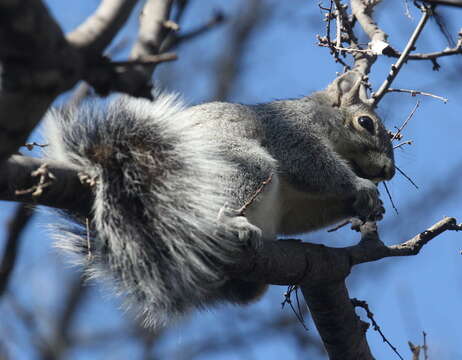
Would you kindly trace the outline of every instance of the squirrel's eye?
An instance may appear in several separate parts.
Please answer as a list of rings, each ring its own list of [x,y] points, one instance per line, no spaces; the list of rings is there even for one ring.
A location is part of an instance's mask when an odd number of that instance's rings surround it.
[[[365,129],[371,134],[373,135],[375,131],[374,124],[374,122],[372,118],[368,116],[360,116],[357,121],[358,121],[359,125],[363,127]]]

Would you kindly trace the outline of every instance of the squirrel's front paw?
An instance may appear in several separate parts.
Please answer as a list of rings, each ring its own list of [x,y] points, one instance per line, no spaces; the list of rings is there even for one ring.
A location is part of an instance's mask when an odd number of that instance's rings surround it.
[[[381,220],[385,211],[383,204],[379,197],[379,193],[376,185],[371,181],[367,179],[359,178],[356,187],[356,197],[353,206],[356,215],[362,220],[367,221],[367,220],[372,221]]]
[[[251,224],[245,216],[236,216],[228,218],[227,222],[228,227],[232,232],[236,234],[238,239],[243,242],[247,246],[249,246],[254,249],[261,247],[262,241],[262,231],[258,227]]]

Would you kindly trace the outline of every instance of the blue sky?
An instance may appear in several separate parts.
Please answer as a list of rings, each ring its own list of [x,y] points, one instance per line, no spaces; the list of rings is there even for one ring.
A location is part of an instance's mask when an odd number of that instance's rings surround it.
[[[382,187],[387,213],[381,225],[383,242],[390,244],[406,240],[447,215],[462,219],[461,193],[462,163],[460,138],[462,133],[462,63],[460,56],[440,60],[441,70],[434,73],[429,62],[411,62],[404,67],[392,87],[427,91],[449,98],[447,105],[435,99],[390,93],[382,101],[378,110],[390,130],[402,123],[419,99],[421,105],[403,134],[414,141],[413,145],[396,150],[396,163],[420,186],[418,191],[398,174],[388,185],[400,213],[395,215]],[[460,325],[462,321],[460,302],[462,291],[461,234],[446,233],[430,242],[417,257],[388,259],[356,267],[349,279],[351,296],[367,300],[384,333],[406,358],[410,358],[407,342],[421,343],[421,330],[427,331],[431,359],[462,359]],[[267,27],[258,31],[250,42],[244,65],[232,94],[232,101],[247,103],[267,102],[275,99],[299,97],[325,87],[342,68],[334,63],[327,50],[316,46],[315,33],[323,34],[324,28],[317,5],[309,1],[293,0],[293,8],[270,0],[274,13]],[[44,226],[52,220],[52,215],[42,213],[29,225],[22,248],[20,260],[10,288],[26,305],[44,313],[53,311],[62,296],[59,284],[73,279],[73,273],[61,258],[56,256]],[[213,70],[210,65],[224,47],[225,26],[183,46],[178,52],[179,60],[174,64],[162,65],[160,77],[173,74],[175,80],[167,85],[170,90],[180,92],[188,102],[195,103],[210,99]],[[97,289],[87,301],[89,311],[78,316],[77,326],[85,331],[96,326],[107,327],[116,326],[124,321],[117,309],[117,302],[102,289]],[[418,21],[419,14],[414,11],[412,20],[405,16],[403,1],[393,0],[379,8],[379,23],[391,36],[391,44],[401,50]],[[172,328],[162,344],[166,349],[178,347],[200,333],[199,328],[206,326],[212,328],[219,319],[233,316],[234,308],[197,315],[188,321]],[[91,0],[75,2],[48,0],[47,4],[66,32],[76,27],[99,3]],[[183,28],[187,29],[206,21],[214,9],[221,9],[229,15],[237,14],[239,2],[235,1],[201,1],[195,0],[186,15]],[[289,337],[263,340],[251,351],[254,359],[284,358],[296,360],[297,354],[292,351],[294,340]],[[417,52],[439,51],[448,45],[432,20],[417,43]],[[324,231],[308,235],[308,239],[338,246],[346,246],[358,240],[352,231],[346,229],[327,235]],[[274,287],[268,297],[244,312],[250,317],[258,315],[262,307],[279,311],[283,288]],[[395,357],[376,332],[368,330],[368,339],[376,359],[391,359]],[[385,77],[393,60],[380,57],[370,77],[375,90]],[[462,10],[446,11],[453,36],[462,26]],[[114,343],[119,359],[128,356],[135,358],[138,350],[130,343]],[[88,350],[72,354],[71,359],[105,359],[105,354],[96,355]],[[15,347],[16,359],[34,359],[34,352]],[[134,37],[137,19],[133,17],[121,36]],[[12,208],[11,204],[1,203],[0,220],[5,223]],[[239,359],[241,355],[232,352],[215,355],[209,359]],[[11,330],[0,325],[0,336],[23,332],[20,326]],[[52,331],[45,322],[41,326],[45,333]],[[236,322],[235,326],[247,327],[246,322]],[[6,305],[0,303],[0,313],[6,311]]]

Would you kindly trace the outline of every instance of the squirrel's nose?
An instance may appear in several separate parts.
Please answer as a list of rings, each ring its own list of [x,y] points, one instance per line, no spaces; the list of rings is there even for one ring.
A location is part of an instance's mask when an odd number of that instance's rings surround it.
[[[380,176],[381,178],[385,180],[389,180],[394,176],[395,172],[395,168],[394,164],[390,162],[390,164],[384,165],[381,171]]]

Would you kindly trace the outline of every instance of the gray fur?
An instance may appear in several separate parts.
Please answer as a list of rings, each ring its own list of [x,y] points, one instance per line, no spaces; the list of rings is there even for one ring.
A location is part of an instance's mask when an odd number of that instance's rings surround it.
[[[98,109],[95,105],[85,106],[65,114],[56,112],[51,114],[46,130],[51,144],[48,156],[71,162],[96,179],[94,208],[91,220],[91,244],[88,250],[85,231],[73,229],[58,241],[61,247],[85,254],[90,250],[92,257],[84,257],[89,273],[114,279],[120,291],[127,294],[130,302],[139,303],[148,322],[155,324],[163,322],[191,307],[201,307],[218,300],[245,302],[255,298],[265,286],[228,278],[224,267],[233,261],[242,244],[249,242],[256,247],[261,239],[272,240],[279,234],[290,234],[310,231],[354,215],[373,218],[381,216],[382,209],[374,182],[391,178],[394,172],[393,153],[389,138],[378,117],[358,96],[360,76],[354,73],[339,78],[326,90],[298,100],[286,100],[252,106],[224,103],[209,103],[185,109],[173,96],[161,95],[154,103],[123,97],[104,109]],[[271,174],[274,179],[247,209],[246,218],[226,215],[217,219],[225,206],[238,210]],[[358,124],[357,117],[367,115],[374,120],[374,133],[370,134]]]
[[[183,114],[183,105],[172,96],[162,96],[154,103],[122,97],[103,110],[94,105],[84,106],[66,113],[53,112],[47,122],[46,132],[49,136],[48,156],[72,162],[97,181],[91,227],[95,235],[91,240],[90,256],[83,257],[90,276],[113,277],[119,290],[128,295],[129,301],[141,304],[144,318],[154,325],[163,323],[193,306],[201,306],[212,299],[226,280],[222,265],[232,262],[239,247],[233,235],[222,236],[217,228],[218,213],[229,200],[217,185],[217,179],[227,176],[233,169],[217,155],[218,150],[207,138],[206,132],[195,126]],[[88,253],[86,234],[75,229],[69,229],[75,236],[61,236],[58,245],[74,252]]]

